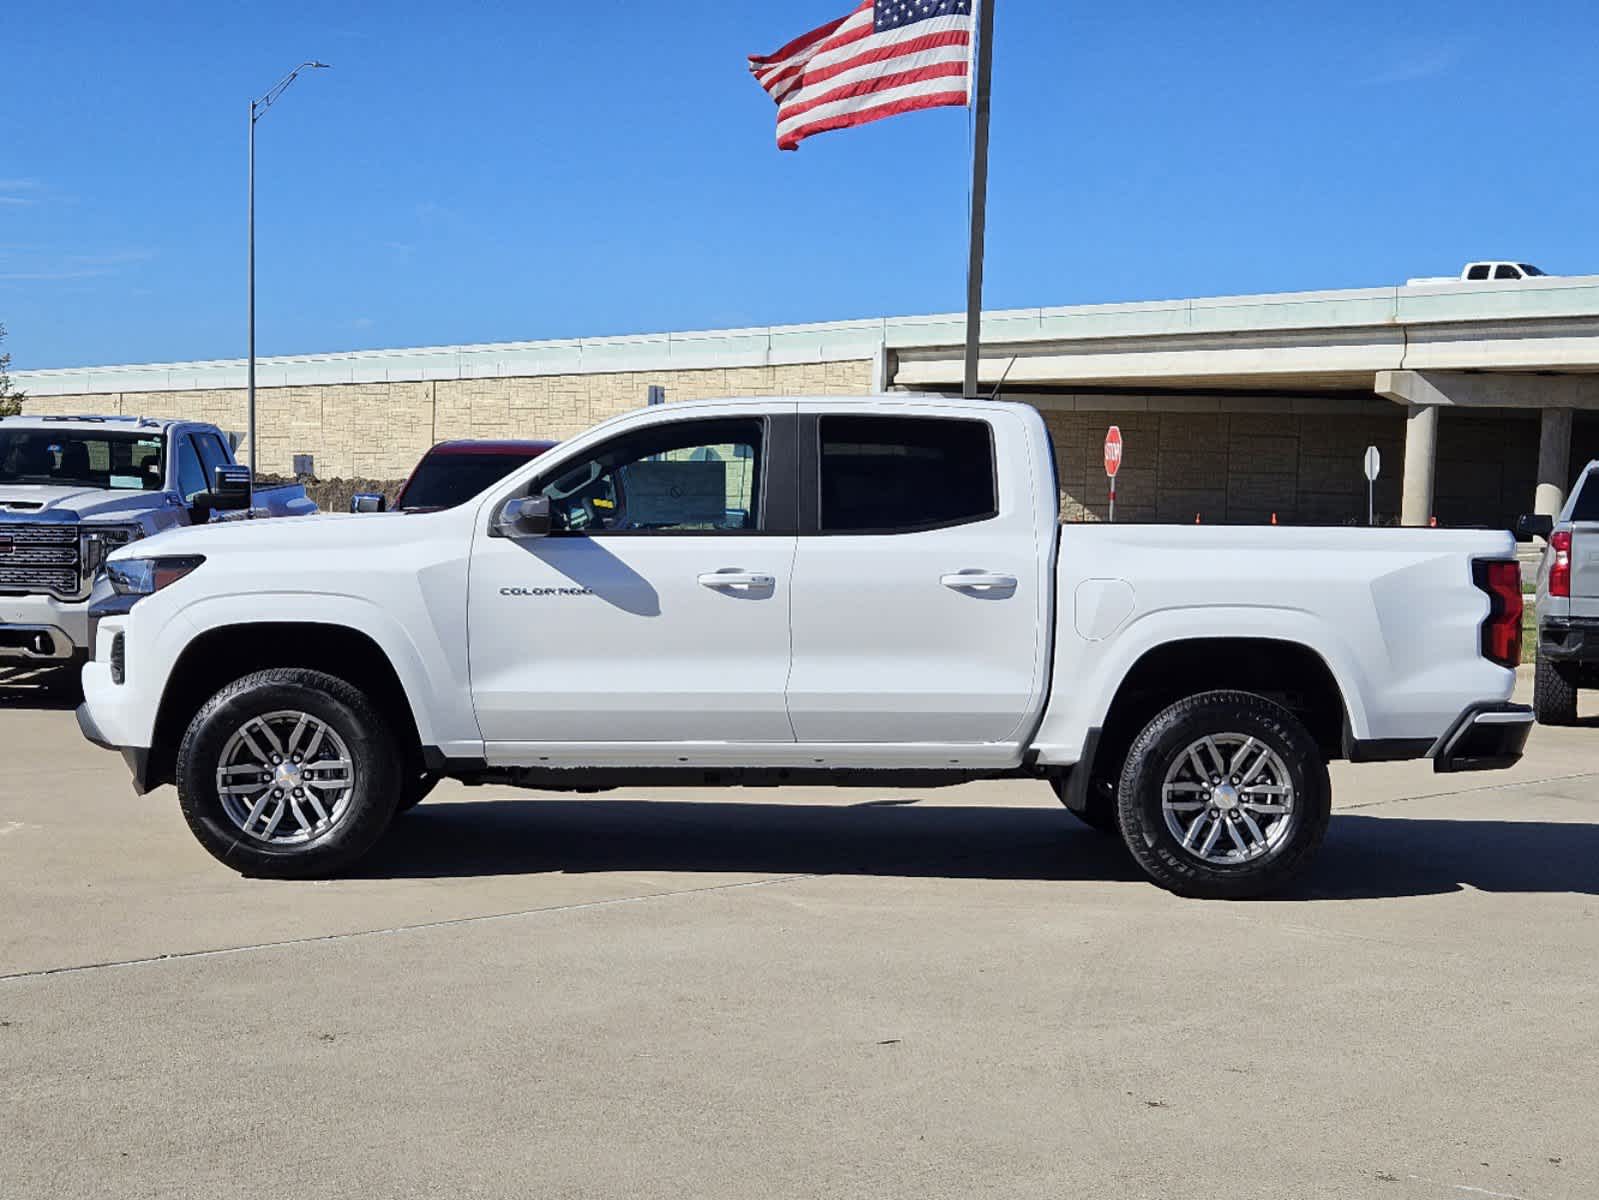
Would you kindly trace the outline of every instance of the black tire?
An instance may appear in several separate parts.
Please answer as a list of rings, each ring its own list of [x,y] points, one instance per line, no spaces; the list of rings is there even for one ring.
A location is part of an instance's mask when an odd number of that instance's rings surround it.
[[[399,764],[402,758],[388,725],[361,691],[335,676],[300,668],[276,668],[257,672],[228,685],[205,704],[191,721],[177,754],[176,779],[181,809],[196,839],[219,861],[248,876],[289,879],[322,878],[334,875],[367,853],[384,833],[394,813],[400,790]],[[306,713],[327,725],[346,744],[355,778],[345,807],[328,829],[296,845],[280,845],[249,836],[227,816],[215,776],[227,743],[249,719],[284,710]]]
[[[1569,726],[1577,723],[1578,686],[1575,673],[1570,668],[1554,662],[1541,653],[1536,657],[1535,668],[1533,706],[1536,719],[1539,723],[1552,726]]]
[[[1085,799],[1086,806],[1081,812],[1067,803],[1065,782],[1059,778],[1051,779],[1051,785],[1058,800],[1071,814],[1088,827],[1101,834],[1119,836],[1120,830],[1115,792],[1113,787],[1096,778],[1091,780]]]
[[[1331,789],[1327,768],[1314,739],[1292,712],[1256,694],[1234,691],[1212,691],[1180,700],[1157,715],[1134,740],[1121,774],[1118,791],[1118,811],[1123,837],[1139,864],[1157,884],[1180,895],[1212,899],[1242,899],[1270,893],[1283,887],[1306,867],[1323,840],[1330,817]],[[1204,737],[1225,735],[1252,736],[1279,758],[1293,789],[1293,809],[1280,819],[1288,823],[1272,847],[1258,857],[1230,864],[1214,863],[1187,849],[1169,828],[1161,801],[1167,774]]]
[[[432,791],[439,781],[440,775],[428,772],[421,772],[406,776],[401,783],[399,799],[395,811],[396,816],[408,812],[422,802]]]

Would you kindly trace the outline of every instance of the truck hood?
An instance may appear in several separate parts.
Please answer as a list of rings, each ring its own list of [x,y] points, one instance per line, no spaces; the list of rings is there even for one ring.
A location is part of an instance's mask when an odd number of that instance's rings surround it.
[[[210,556],[288,550],[319,551],[345,549],[368,552],[381,547],[402,547],[423,537],[434,528],[434,520],[460,521],[469,511],[454,509],[438,513],[398,513],[374,514],[320,513],[305,516],[264,519],[236,519],[195,526],[178,527],[131,544],[111,556],[115,559],[197,555]]]
[[[8,484],[0,486],[0,522],[22,521],[135,520],[141,513],[165,506],[166,494],[162,492],[114,491],[86,487]]]

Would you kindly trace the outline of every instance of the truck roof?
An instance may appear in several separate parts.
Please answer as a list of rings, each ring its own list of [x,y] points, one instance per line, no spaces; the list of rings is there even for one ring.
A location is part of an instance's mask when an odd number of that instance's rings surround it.
[[[163,433],[177,426],[203,423],[184,418],[155,418],[135,416],[81,414],[47,414],[23,415],[0,418],[0,427],[14,427],[38,429],[60,428],[84,431],[98,429]]]
[[[747,404],[752,406],[798,403],[818,403],[843,407],[859,404],[903,404],[927,407],[965,408],[975,404],[980,405],[992,404],[1017,406],[1003,398],[991,401],[988,392],[974,399],[932,392],[894,391],[871,394],[807,394],[739,395],[724,397],[707,397],[671,402],[661,408],[675,410],[697,407],[732,404]],[[654,411],[650,409],[635,409],[631,412]]]

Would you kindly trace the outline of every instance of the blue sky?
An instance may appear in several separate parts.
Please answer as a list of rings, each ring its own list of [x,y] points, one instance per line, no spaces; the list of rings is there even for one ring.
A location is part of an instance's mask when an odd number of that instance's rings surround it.
[[[0,29],[7,79],[0,101],[0,312],[16,368],[243,356],[245,136],[248,102],[305,57],[336,67],[300,80],[259,126],[259,352],[264,354],[717,327],[957,310],[963,303],[968,121],[961,109],[924,113],[813,139],[792,155],[773,148],[774,107],[745,72],[743,61],[851,8],[850,0],[589,0],[580,6],[537,3],[74,3],[9,0]],[[1589,0],[1423,0],[1302,4],[998,0],[988,308],[1399,283],[1409,275],[1452,273],[1469,257],[1518,257],[1561,272],[1599,272],[1599,156],[1593,151],[1599,22]]]

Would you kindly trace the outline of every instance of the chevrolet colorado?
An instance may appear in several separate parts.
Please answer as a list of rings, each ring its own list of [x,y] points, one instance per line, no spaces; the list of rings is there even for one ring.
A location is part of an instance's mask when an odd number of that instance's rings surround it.
[[[1053,445],[1039,412],[1021,404],[890,395],[862,400],[762,399],[673,403],[618,417],[564,443],[448,511],[221,525],[166,533],[111,555],[79,722],[91,742],[122,750],[139,792],[172,781],[191,830],[212,855],[246,874],[321,877],[354,863],[437,777],[579,791],[634,785],[815,783],[920,787],[1000,776],[1044,779],[1085,822],[1120,834],[1151,879],[1182,894],[1238,898],[1279,888],[1306,866],[1330,820],[1329,759],[1430,758],[1438,771],[1502,768],[1519,759],[1533,717],[1510,701],[1520,647],[1520,578],[1508,532],[1060,524]]]
[[[79,664],[89,655],[89,594],[95,577],[109,551],[162,530],[212,520],[212,515],[251,507],[248,469],[235,464],[229,440],[213,424],[116,416],[20,416],[0,419],[0,663],[19,660],[41,666]],[[254,491],[254,516],[310,514],[316,510],[299,485]],[[228,484],[219,492],[216,469],[223,468]]]

